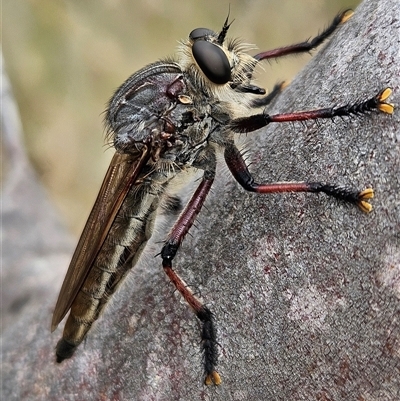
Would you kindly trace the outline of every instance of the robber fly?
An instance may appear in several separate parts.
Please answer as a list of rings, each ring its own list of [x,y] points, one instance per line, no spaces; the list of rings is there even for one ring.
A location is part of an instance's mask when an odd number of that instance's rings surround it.
[[[168,194],[171,183],[186,171],[195,169],[204,171],[202,180],[170,231],[161,250],[162,266],[169,279],[193,310],[200,322],[205,384],[221,384],[221,378],[216,369],[218,357],[216,331],[212,313],[192,292],[172,268],[172,262],[182,242],[198,215],[214,181],[218,153],[223,153],[227,166],[238,183],[247,191],[259,193],[292,192],[322,192],[330,196],[358,205],[362,211],[369,212],[372,207],[368,201],[373,197],[373,190],[369,188],[360,191],[319,182],[256,183],[249,171],[242,154],[235,145],[236,134],[253,132],[271,123],[308,120],[362,114],[376,110],[388,114],[393,113],[394,105],[385,102],[392,90],[386,87],[369,100],[341,107],[330,107],[308,111],[270,115],[266,113],[266,107],[283,88],[283,84],[276,85],[269,95],[252,81],[253,72],[260,61],[296,53],[308,52],[318,46],[352,15],[351,9],[337,15],[329,27],[312,40],[250,56],[246,52],[250,47],[226,38],[230,24],[227,17],[220,33],[204,28],[193,29],[187,40],[181,43],[177,57],[156,62],[141,69],[126,80],[110,100],[106,115],[109,140],[113,142],[116,150],[73,256],[56,305],[52,322],[52,332],[70,310],[62,337],[56,348],[57,362],[70,358],[104,308],[110,297],[136,262],[152,233],[156,212],[170,200]]]

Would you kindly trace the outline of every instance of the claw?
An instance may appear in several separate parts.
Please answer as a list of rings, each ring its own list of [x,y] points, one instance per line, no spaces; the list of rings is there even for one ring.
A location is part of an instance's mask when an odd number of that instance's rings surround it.
[[[212,384],[219,385],[221,384],[222,380],[218,372],[214,371],[213,372],[207,375],[205,379],[205,385],[210,385]]]
[[[340,23],[342,24],[348,21],[354,14],[353,10],[349,9],[350,10],[346,10],[342,15],[342,17]]]
[[[372,199],[374,196],[374,192],[372,188],[366,188],[365,190],[361,191],[358,195],[358,199],[357,204],[363,212],[367,213],[371,212],[372,208],[372,205],[366,200]]]
[[[280,90],[282,90],[286,88],[288,85],[289,87],[290,81],[288,80],[284,80],[286,81],[282,81],[279,85]]]
[[[376,97],[378,103],[377,107],[380,111],[388,114],[392,114],[394,110],[394,104],[390,103],[386,103],[385,100],[390,96],[392,92],[392,88],[384,88]]]

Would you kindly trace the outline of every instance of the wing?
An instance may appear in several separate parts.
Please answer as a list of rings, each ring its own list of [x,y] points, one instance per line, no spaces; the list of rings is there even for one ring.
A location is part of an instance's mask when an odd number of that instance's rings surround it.
[[[102,246],[113,222],[128,192],[140,173],[142,167],[146,164],[150,157],[150,153],[148,147],[144,147],[142,152],[136,157],[131,155],[115,153],[106,174],[92,210],[86,223],[71,261],[56,304],[52,320],[51,331],[55,330],[70,308]]]

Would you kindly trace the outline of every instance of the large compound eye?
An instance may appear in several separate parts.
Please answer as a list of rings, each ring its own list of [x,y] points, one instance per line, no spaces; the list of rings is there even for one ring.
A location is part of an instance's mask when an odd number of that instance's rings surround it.
[[[196,28],[190,33],[189,38],[190,40],[194,41],[205,38],[206,36],[215,35],[215,34],[212,30],[205,28]]]
[[[194,58],[202,71],[210,81],[216,84],[224,84],[231,80],[231,71],[229,61],[223,50],[218,46],[204,40],[198,40],[193,43],[192,52]],[[204,28],[198,28],[191,33],[199,30]]]

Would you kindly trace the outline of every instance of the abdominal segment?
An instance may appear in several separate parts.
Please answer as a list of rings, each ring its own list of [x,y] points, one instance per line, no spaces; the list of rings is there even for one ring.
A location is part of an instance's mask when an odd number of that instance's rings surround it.
[[[164,190],[164,185],[155,183],[153,179],[151,185],[142,183],[138,185],[134,185],[126,198],[113,223],[102,247],[73,303],[64,329],[62,338],[58,343],[56,348],[57,362],[61,362],[65,359],[70,358],[78,345],[82,342],[93,323],[99,316],[111,296],[122,282],[126,274],[136,263],[147,242],[151,236],[157,207],[161,196]]]

